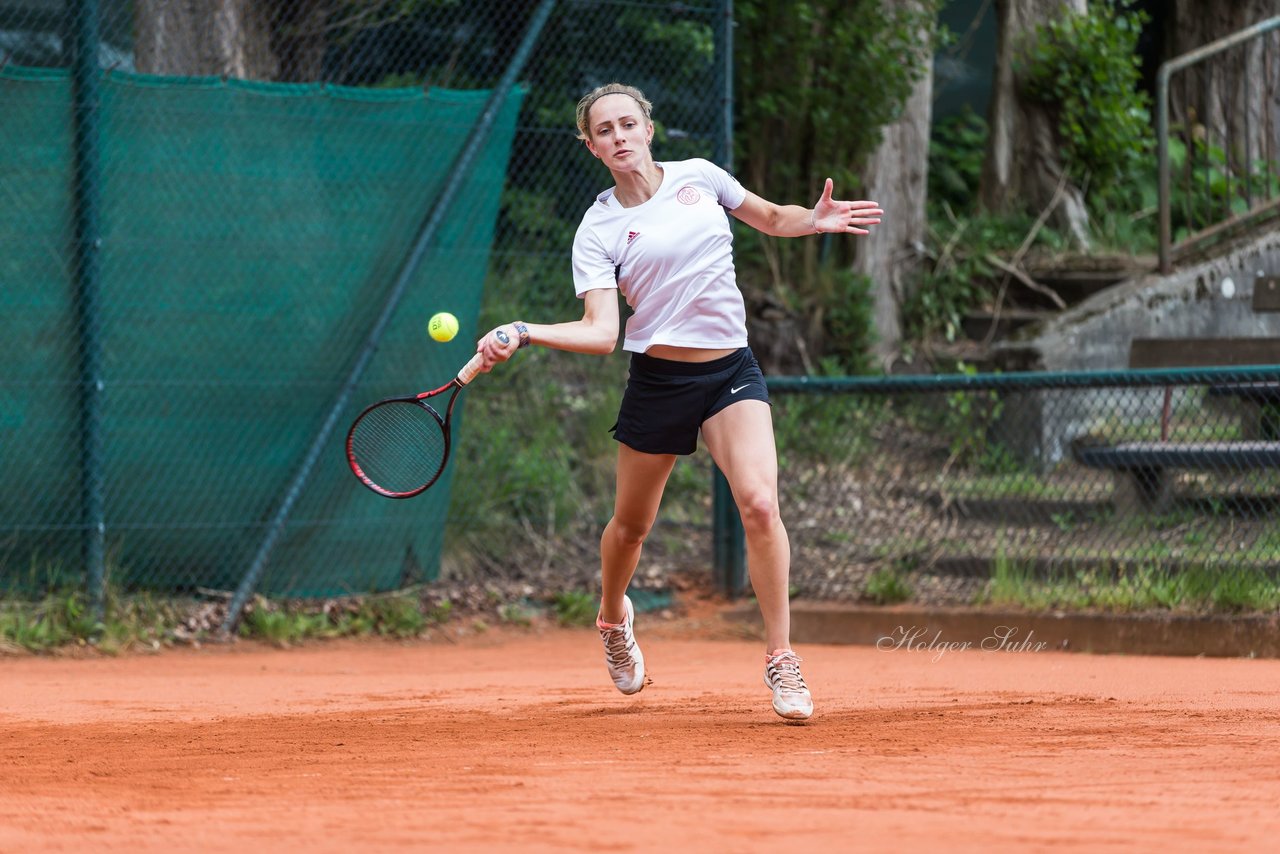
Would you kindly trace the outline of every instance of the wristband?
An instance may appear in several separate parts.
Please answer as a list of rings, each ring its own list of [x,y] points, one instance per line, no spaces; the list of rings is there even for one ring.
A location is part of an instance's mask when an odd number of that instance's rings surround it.
[[[528,327],[523,321],[513,321],[513,325],[519,337],[518,349],[529,346],[531,342]]]

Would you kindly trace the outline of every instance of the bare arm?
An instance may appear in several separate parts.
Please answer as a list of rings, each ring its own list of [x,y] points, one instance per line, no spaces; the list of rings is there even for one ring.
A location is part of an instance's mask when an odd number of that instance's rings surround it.
[[[796,237],[818,233],[843,233],[859,235],[869,234],[868,226],[878,225],[883,211],[873,201],[837,201],[832,199],[833,181],[828,177],[818,203],[811,209],[795,205],[778,205],[748,191],[742,204],[731,212],[737,219],[766,234],[782,237]]]
[[[580,353],[602,355],[612,352],[616,346],[620,324],[617,289],[601,288],[588,291],[584,296],[584,314],[580,320],[551,324],[527,324],[529,343],[556,349]],[[486,363],[482,370],[490,370],[494,364],[508,360],[519,347],[519,335],[513,323],[507,323],[490,331],[477,342],[477,352],[484,354]],[[509,340],[505,345],[494,335],[499,329],[505,332]]]

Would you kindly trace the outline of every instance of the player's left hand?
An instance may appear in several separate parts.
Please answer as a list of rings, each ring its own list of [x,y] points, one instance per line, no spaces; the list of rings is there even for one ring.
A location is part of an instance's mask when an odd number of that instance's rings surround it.
[[[872,226],[880,223],[883,211],[874,201],[840,201],[832,199],[833,180],[827,177],[822,195],[813,210],[813,223],[815,230],[821,233],[843,233],[859,235],[869,234],[869,230],[863,226]]]

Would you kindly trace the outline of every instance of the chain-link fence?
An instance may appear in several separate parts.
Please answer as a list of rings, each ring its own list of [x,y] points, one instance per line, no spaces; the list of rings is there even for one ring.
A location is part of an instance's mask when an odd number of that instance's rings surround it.
[[[1280,369],[1262,367],[840,379],[775,379],[770,382],[779,439],[784,513],[794,548],[793,584],[801,596],[853,600],[866,596],[868,579],[877,572],[897,572],[928,602],[970,604],[996,574],[1041,578],[1085,573],[1107,578],[1140,572],[1256,570],[1273,576],[1280,567]]]
[[[584,91],[615,79],[637,84],[655,101],[659,158],[730,159],[731,3],[555,2],[213,2],[0,0],[0,528],[0,590],[37,590],[65,583],[183,591],[208,588],[307,596],[389,589],[436,576],[446,527],[477,547],[500,551],[502,524],[527,540],[511,563],[551,559],[577,531],[599,532],[612,484],[581,459],[607,455],[609,402],[626,367],[621,353],[601,362],[539,351],[522,356],[462,396],[455,460],[436,489],[407,503],[368,494],[345,469],[340,435],[360,407],[376,398],[437,386],[465,361],[478,328],[498,319],[563,320],[580,311],[568,278],[568,246],[586,203],[608,180],[575,138],[574,105]],[[858,380],[771,380],[797,591],[827,598],[858,598],[869,573],[886,568],[912,573],[954,598],[966,595],[965,578],[1079,566],[1112,573],[1132,566],[1275,566],[1280,371],[1256,369]],[[725,529],[734,514],[711,505],[706,455],[677,470],[662,516],[714,537],[718,562],[735,561]],[[460,316],[462,333],[447,346],[427,341],[425,319],[442,308]],[[492,417],[467,429],[468,399]]]
[[[365,492],[346,470],[340,442],[347,423],[368,401],[440,385],[467,359],[478,327],[486,274],[534,315],[539,298],[559,308],[574,303],[567,276],[568,246],[581,211],[606,178],[575,141],[574,105],[587,88],[619,78],[643,87],[661,107],[659,138],[664,157],[728,158],[728,5],[621,2],[331,2],[252,0],[236,3],[0,0],[0,470],[0,589],[18,590],[85,581],[98,595],[107,585],[183,590],[255,587],[273,594],[316,595],[386,589],[433,577],[439,562],[454,466],[431,492],[411,502],[386,501]],[[428,342],[425,319],[442,308],[461,318],[461,334],[447,346]]]

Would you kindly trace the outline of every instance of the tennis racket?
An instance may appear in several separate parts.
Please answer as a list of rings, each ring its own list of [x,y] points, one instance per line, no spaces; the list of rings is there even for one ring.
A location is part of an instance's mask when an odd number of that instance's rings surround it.
[[[436,389],[411,396],[384,399],[369,406],[356,418],[347,434],[346,449],[348,463],[353,473],[367,488],[384,497],[402,499],[419,495],[433,485],[444,471],[451,449],[451,419],[455,403],[460,392],[479,372],[484,360],[478,352],[450,382]],[[443,415],[428,400],[451,391]],[[504,345],[509,342],[509,337],[501,329],[495,334]]]

